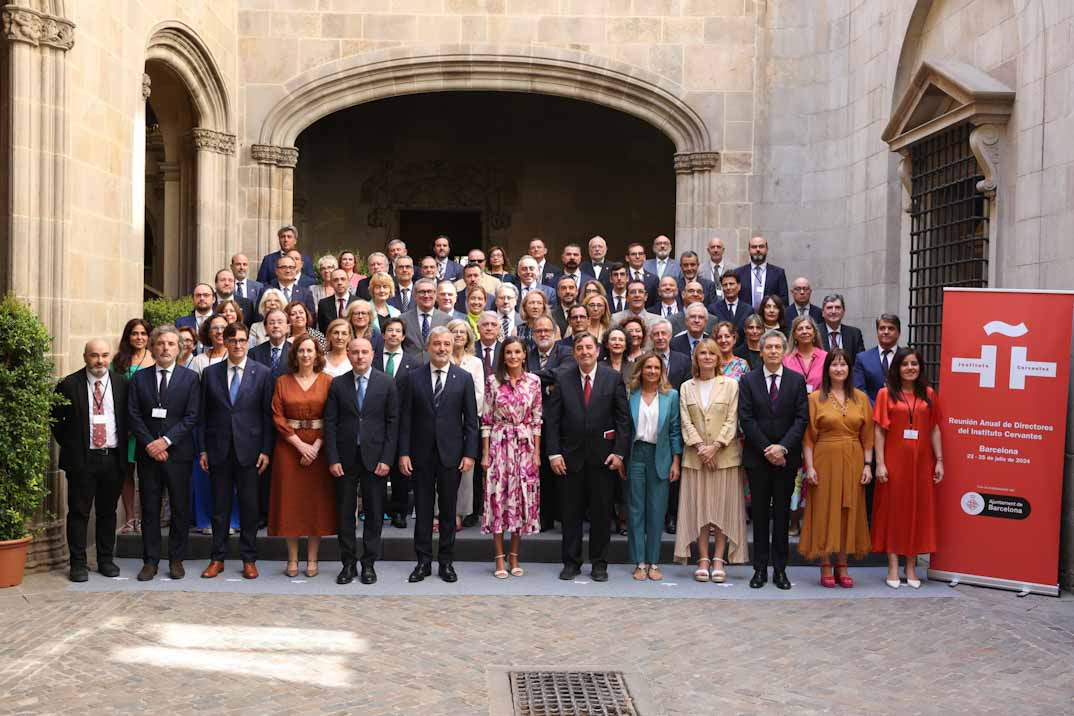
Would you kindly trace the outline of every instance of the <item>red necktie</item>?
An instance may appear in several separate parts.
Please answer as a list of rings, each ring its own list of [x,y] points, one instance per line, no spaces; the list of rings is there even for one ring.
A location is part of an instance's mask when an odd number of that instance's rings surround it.
[[[338,299],[339,307],[338,311],[337,318],[342,318],[344,314],[344,308],[345,310],[344,302],[343,298]]]
[[[770,401],[774,405],[778,398],[779,392],[777,385],[777,374],[772,374],[770,377],[771,381],[769,393]]]
[[[591,380],[588,374],[585,377],[583,394],[585,407],[589,406],[592,390]]]
[[[92,444],[95,449],[104,448],[106,443],[106,424],[93,422],[92,427]],[[94,395],[93,415],[104,415],[103,406],[104,398],[101,380],[95,380]]]

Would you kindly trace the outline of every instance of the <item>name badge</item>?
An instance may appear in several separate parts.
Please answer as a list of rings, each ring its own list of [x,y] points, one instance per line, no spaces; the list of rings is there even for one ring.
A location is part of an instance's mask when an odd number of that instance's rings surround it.
[[[807,384],[806,389],[807,387],[807,394],[811,394],[812,393],[814,389],[811,385]]]
[[[603,438],[606,440],[616,440],[616,433],[614,430],[610,430],[603,433]]]
[[[92,415],[91,418],[91,423],[95,425],[101,425],[106,424],[106,415]]]
[[[151,413],[151,417],[155,419],[165,419],[167,416],[167,409],[159,407],[157,408],[153,408]]]
[[[918,430],[909,428],[908,429],[904,429],[903,438],[907,440],[918,440]]]

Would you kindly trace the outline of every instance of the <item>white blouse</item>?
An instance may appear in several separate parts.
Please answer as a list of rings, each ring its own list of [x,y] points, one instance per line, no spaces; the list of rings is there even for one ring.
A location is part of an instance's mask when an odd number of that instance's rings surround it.
[[[655,444],[659,417],[659,395],[653,397],[652,403],[646,404],[643,396],[639,402],[639,408],[638,423],[636,427],[635,440]]]
[[[698,389],[703,410],[707,410],[711,395],[712,390],[716,382],[715,378],[705,380],[695,379],[695,383]]]
[[[326,355],[326,360],[323,372],[333,377],[337,377],[353,370],[351,363],[346,357],[337,365],[333,365]]]

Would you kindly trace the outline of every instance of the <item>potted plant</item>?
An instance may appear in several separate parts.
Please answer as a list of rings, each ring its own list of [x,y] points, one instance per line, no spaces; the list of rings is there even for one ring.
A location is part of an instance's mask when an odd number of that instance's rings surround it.
[[[3,408],[3,418],[0,422],[0,588],[21,584],[28,544],[31,540],[30,522],[47,494],[45,475],[50,459],[50,425],[53,406],[64,399],[55,393],[51,362],[46,357],[51,348],[51,339],[45,326],[26,304],[10,295],[0,301],[0,404]]]

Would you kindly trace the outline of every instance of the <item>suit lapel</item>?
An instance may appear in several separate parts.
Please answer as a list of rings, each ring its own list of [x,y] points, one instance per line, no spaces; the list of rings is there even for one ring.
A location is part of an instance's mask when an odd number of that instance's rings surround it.
[[[241,399],[244,393],[249,387],[251,381],[255,380],[256,376],[253,373],[257,370],[255,361],[247,360],[246,368],[242,371],[242,375],[240,381],[239,391],[236,397],[236,405]]]

